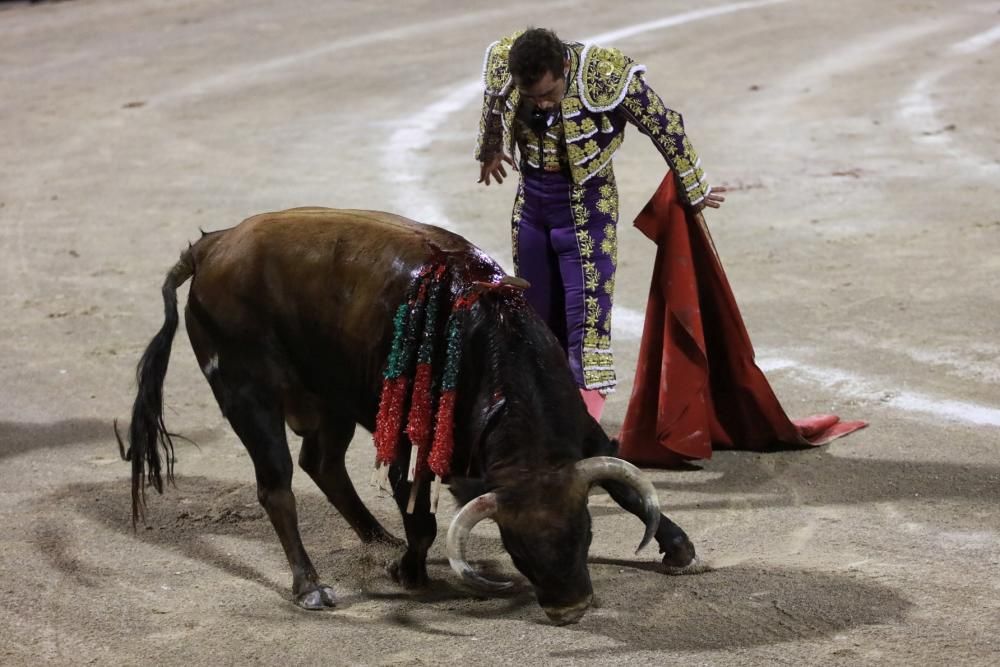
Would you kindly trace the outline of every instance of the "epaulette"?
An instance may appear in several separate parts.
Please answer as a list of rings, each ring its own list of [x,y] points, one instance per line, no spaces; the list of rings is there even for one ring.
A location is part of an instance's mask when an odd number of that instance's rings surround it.
[[[486,50],[483,67],[483,77],[486,93],[492,95],[506,94],[512,84],[508,61],[509,52],[514,40],[524,31],[519,31],[490,44]]]
[[[595,45],[586,45],[581,55],[581,62],[578,72],[578,86],[581,99],[585,107],[592,112],[602,112],[611,110],[618,106],[626,96],[630,82],[634,76],[646,70],[645,66],[635,62],[617,49],[600,47]]]

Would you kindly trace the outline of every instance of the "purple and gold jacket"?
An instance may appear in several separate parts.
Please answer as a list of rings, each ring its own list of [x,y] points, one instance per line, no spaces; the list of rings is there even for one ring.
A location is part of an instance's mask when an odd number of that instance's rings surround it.
[[[567,92],[560,105],[564,127],[564,145],[573,182],[581,186],[609,165],[614,154],[624,140],[625,124],[631,123],[652,140],[678,178],[680,191],[689,205],[697,205],[711,191],[697,156],[685,133],[681,115],[665,107],[661,99],[644,81],[645,66],[635,62],[616,49],[568,42],[566,46],[570,62]],[[503,150],[513,157],[516,144],[513,128],[520,101],[520,93],[514,85],[508,67],[508,53],[518,32],[489,45],[484,60],[484,101],[475,156],[477,160],[487,161]]]

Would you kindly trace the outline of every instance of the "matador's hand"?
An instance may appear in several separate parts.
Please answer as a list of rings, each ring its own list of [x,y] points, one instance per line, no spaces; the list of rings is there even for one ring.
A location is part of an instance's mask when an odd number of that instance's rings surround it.
[[[705,207],[720,208],[725,201],[725,197],[721,194],[728,190],[724,187],[720,186],[718,187],[714,187],[706,197],[694,207],[694,212],[702,211]]]
[[[490,160],[481,162],[481,174],[478,183],[485,183],[486,187],[490,185],[490,177],[492,176],[498,184],[502,184],[503,179],[507,177],[507,173],[502,162],[506,162],[514,168],[514,163],[510,157],[501,152]]]

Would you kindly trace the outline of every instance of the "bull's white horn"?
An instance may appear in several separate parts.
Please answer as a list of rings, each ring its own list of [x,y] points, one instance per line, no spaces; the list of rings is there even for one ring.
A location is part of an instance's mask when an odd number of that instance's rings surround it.
[[[647,545],[655,534],[660,520],[660,506],[655,488],[650,480],[635,466],[619,458],[607,456],[598,456],[581,460],[575,465],[576,475],[590,486],[603,480],[619,481],[629,486],[639,493],[642,499],[644,510],[645,534],[636,552],[637,553]]]
[[[479,588],[490,591],[502,591],[514,585],[512,581],[487,579],[476,572],[468,563],[465,554],[465,548],[474,525],[485,519],[491,518],[497,513],[498,501],[496,493],[488,492],[468,502],[455,516],[450,525],[447,536],[447,551],[450,565],[454,571],[466,581]]]

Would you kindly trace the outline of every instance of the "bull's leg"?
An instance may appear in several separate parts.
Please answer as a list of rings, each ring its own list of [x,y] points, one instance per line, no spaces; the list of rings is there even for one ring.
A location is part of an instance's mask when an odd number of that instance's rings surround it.
[[[354,434],[356,425],[352,419],[325,418],[318,432],[305,435],[299,457],[299,466],[306,471],[364,543],[379,542],[399,547],[404,546],[402,541],[387,532],[359,498],[345,467],[345,454]]]
[[[278,401],[247,369],[236,354],[226,358],[204,324],[195,300],[191,298],[185,311],[186,326],[196,357],[222,411],[247,449],[255,467],[259,501],[264,508],[280,540],[293,574],[293,594],[298,605],[308,609],[318,609],[335,604],[331,588],[318,582],[318,576],[302,544],[298,526],[295,498],[291,490],[292,464],[285,433],[284,420]]]
[[[684,531],[666,516],[661,514],[655,538],[659,546],[660,553],[664,554],[662,562],[669,573],[684,573],[697,562],[695,548]],[[621,482],[609,481],[598,482],[619,506],[644,521],[644,509],[641,495],[633,488]],[[586,452],[586,456],[618,456],[618,441],[602,435],[591,440],[591,448]]]
[[[695,563],[696,555],[695,548],[684,531],[666,516],[661,514],[655,538],[659,546],[660,552],[664,554],[662,561],[668,572],[679,572]],[[640,494],[632,487],[620,482],[612,481],[603,481],[598,482],[620,506],[644,521],[643,501]]]
[[[411,483],[406,480],[410,448],[407,441],[401,448],[405,452],[390,469],[390,478],[394,497],[401,511],[407,539],[407,551],[389,569],[394,579],[407,589],[424,588],[429,582],[426,565],[427,554],[436,536],[437,526],[435,517],[430,511],[430,480],[416,481],[420,485],[413,512],[409,514],[406,511],[409,500]]]
[[[269,400],[266,393],[252,385],[245,385],[228,392],[223,388],[224,398],[223,411],[251,456],[255,468],[259,501],[267,513],[283,547],[293,575],[293,594],[296,604],[306,609],[320,609],[334,605],[333,591],[330,587],[319,582],[317,574],[303,546],[298,527],[295,498],[291,489],[293,466],[284,430],[284,420],[276,400]]]

